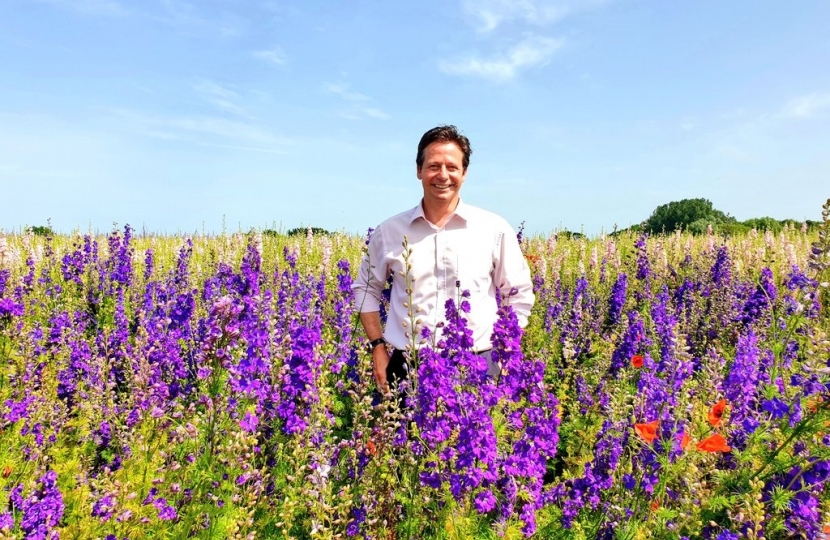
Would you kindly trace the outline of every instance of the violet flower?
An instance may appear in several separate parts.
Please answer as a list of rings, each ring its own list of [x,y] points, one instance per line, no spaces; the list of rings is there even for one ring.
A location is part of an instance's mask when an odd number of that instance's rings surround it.
[[[55,529],[62,517],[65,509],[61,492],[57,487],[57,473],[49,469],[38,481],[37,486],[27,498],[19,499],[15,504],[22,513],[20,528],[28,538],[57,539],[59,534]]]

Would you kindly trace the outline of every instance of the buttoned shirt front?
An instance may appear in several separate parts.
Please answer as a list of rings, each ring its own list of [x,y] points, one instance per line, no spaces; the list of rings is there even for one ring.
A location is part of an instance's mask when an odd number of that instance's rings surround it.
[[[393,279],[387,322],[383,337],[395,348],[404,349],[410,344],[422,346],[421,331],[424,326],[440,339],[439,323],[445,323],[445,303],[451,297],[457,304],[463,291],[469,291],[470,312],[465,315],[474,338],[474,350],[485,350],[491,348],[490,339],[497,316],[496,290],[500,291],[503,303],[510,303],[517,315],[521,325],[525,327],[534,299],[530,272],[513,229],[504,219],[495,214],[459,201],[456,209],[443,227],[437,227],[426,219],[421,205],[386,220],[374,230],[353,287],[356,309],[360,312],[378,312],[382,293],[390,274]]]

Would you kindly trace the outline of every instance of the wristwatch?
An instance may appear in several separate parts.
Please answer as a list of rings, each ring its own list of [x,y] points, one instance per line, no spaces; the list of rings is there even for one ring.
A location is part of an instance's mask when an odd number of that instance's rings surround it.
[[[369,353],[372,353],[377,346],[383,344],[385,345],[388,342],[382,337],[381,337],[374,340],[370,341],[367,347]]]

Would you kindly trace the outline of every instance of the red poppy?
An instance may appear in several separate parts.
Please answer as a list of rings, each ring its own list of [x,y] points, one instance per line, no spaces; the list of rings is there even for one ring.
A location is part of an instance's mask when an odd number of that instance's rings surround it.
[[[652,512],[653,511],[655,511],[659,508],[660,504],[659,498],[658,500],[654,500],[651,505]]]
[[[3,469],[2,473],[2,477],[5,479],[8,478],[11,474],[13,469],[12,468],[11,466],[7,466]]]
[[[690,437],[685,431],[682,435],[680,445],[682,450],[686,449],[690,441]]]
[[[731,447],[726,443],[726,439],[721,435],[716,433],[703,440],[697,445],[697,449],[706,452],[727,452],[731,451]]]
[[[366,445],[369,454],[373,456],[377,454],[377,448],[374,442],[375,441],[369,440]]]
[[[659,420],[655,420],[649,423],[641,424],[635,424],[634,428],[636,433],[644,440],[648,443],[652,443],[657,436],[657,431],[659,428]]]
[[[708,420],[710,424],[714,427],[718,426],[722,419],[727,403],[725,399],[720,399],[711,409],[708,414]]]
[[[644,357],[641,355],[633,355],[631,359],[631,363],[633,367],[638,368],[638,369],[642,367],[644,363]]]

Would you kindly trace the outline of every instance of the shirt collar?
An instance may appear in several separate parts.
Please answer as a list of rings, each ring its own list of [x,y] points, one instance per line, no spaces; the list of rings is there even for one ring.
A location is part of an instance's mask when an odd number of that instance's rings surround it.
[[[464,203],[462,199],[459,199],[458,204],[450,219],[451,221],[455,216],[461,219],[466,223],[469,217],[469,206]],[[412,209],[410,216],[410,224],[420,218],[426,220],[423,208],[422,201]]]

